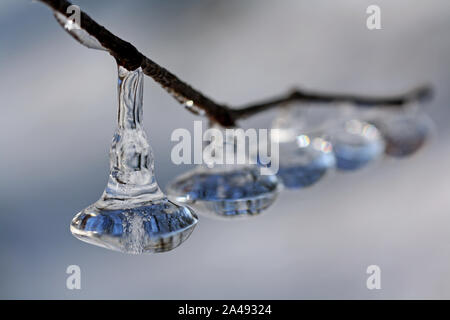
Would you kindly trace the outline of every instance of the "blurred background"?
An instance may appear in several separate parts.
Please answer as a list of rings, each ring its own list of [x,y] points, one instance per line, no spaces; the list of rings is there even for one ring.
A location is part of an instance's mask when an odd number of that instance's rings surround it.
[[[118,36],[132,43],[143,53],[214,99],[236,106],[282,93],[295,86],[319,90],[377,95],[396,94],[423,83],[433,83],[436,94],[427,111],[436,123],[436,133],[428,145],[414,156],[401,160],[383,159],[357,172],[333,174],[309,189],[283,192],[273,206],[262,215],[246,221],[219,221],[202,217],[195,231],[184,244],[169,253],[135,256],[110,251],[78,241],[69,233],[69,223],[75,214],[99,198],[106,183],[108,171],[108,152],[117,117],[116,65],[106,52],[87,49],[75,41],[56,23],[49,8],[38,2],[3,0],[0,4],[0,81],[1,112],[0,147],[0,299],[30,299],[104,299],[309,299],[450,298],[450,89],[450,2],[446,0],[414,1],[409,0],[281,1],[258,0],[108,1],[76,1],[81,9]],[[161,187],[190,167],[172,165],[170,133],[177,128],[193,129],[193,120],[200,119],[185,110],[147,76],[144,93],[145,126],[156,157],[156,174]],[[380,5],[382,30],[369,31],[366,27],[366,8],[372,4]],[[81,266],[81,290],[66,290],[66,267],[73,264]],[[381,267],[381,290],[368,290],[366,268],[373,263]],[[268,126],[275,113],[269,112],[244,122],[243,126]]]

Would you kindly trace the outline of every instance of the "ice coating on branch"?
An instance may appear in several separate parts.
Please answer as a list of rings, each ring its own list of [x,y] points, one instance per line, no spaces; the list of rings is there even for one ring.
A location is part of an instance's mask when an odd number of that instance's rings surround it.
[[[85,46],[92,49],[102,50],[107,51],[96,38],[92,36],[78,24],[75,21],[56,11],[54,11],[54,16],[57,21],[61,26],[65,30],[80,43]]]

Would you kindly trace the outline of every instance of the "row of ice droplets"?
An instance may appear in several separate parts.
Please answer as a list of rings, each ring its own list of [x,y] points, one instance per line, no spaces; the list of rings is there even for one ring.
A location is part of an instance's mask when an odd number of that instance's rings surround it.
[[[147,253],[168,251],[177,247],[190,236],[198,221],[197,212],[203,215],[225,218],[234,218],[256,216],[273,203],[281,189],[297,189],[311,186],[321,179],[331,170],[355,170],[363,167],[382,156],[403,157],[415,153],[428,138],[432,127],[429,118],[417,107],[411,106],[395,111],[359,111],[352,107],[301,106],[289,105],[282,107],[273,124],[277,131],[279,143],[279,169],[276,175],[261,175],[258,165],[216,165],[212,168],[201,165],[174,180],[168,187],[169,198],[162,192],[155,179],[153,156],[143,126],[143,74],[141,68],[131,71],[118,66],[118,123],[110,151],[110,173],[106,188],[98,201],[81,211],[73,218],[70,228],[73,235],[86,242],[126,253]]]

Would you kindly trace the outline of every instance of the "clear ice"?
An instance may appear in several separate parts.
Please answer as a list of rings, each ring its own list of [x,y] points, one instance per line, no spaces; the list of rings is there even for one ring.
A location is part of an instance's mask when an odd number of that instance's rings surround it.
[[[247,156],[244,164],[215,164],[211,168],[205,164],[199,165],[194,169],[178,177],[168,185],[168,194],[176,199],[176,201],[188,204],[194,208],[198,212],[208,216],[225,218],[246,217],[258,215],[265,209],[269,207],[275,200],[279,192],[279,184],[276,175],[262,175],[258,166],[250,161]],[[224,138],[223,145],[219,146],[224,152],[230,152],[230,150],[235,150],[235,146],[227,147],[226,144],[231,142]]]
[[[92,36],[78,24],[70,19],[69,19],[64,15],[56,11],[54,11],[55,18],[60,25],[62,27],[74,38],[81,44],[89,48],[93,49],[102,50],[106,50],[96,38]]]
[[[119,66],[118,71],[118,98],[119,102],[118,121],[118,127],[114,135],[110,152],[110,173],[106,188],[101,198],[96,202],[79,213],[73,218],[70,229],[74,236],[86,242],[107,248],[123,252],[136,254],[141,253],[164,252],[175,248],[188,238],[197,223],[197,215],[188,207],[179,205],[169,200],[161,191],[155,179],[153,156],[142,124],[143,108],[143,76],[141,68],[131,71]]]
[[[277,174],[286,188],[295,189],[311,186],[323,178],[328,170],[334,168],[335,164],[335,159],[332,149],[332,145],[323,135],[323,130],[326,123],[321,111],[317,112],[318,107],[311,107],[290,105],[282,108],[279,114],[272,124],[272,129],[277,129],[277,131],[273,131],[271,135],[277,135],[279,142],[279,169]]]
[[[379,131],[374,125],[363,120],[353,118],[337,120],[334,126],[330,128],[329,132],[336,160],[336,165],[337,169],[348,171],[360,169],[379,157],[383,154],[385,147],[385,143]]]
[[[405,157],[413,154],[419,150],[424,145],[428,138],[432,129],[432,121],[426,114],[418,112],[399,111],[401,112],[391,112],[383,117],[373,120],[374,125],[379,129],[386,143],[385,153],[390,156],[395,157]]]

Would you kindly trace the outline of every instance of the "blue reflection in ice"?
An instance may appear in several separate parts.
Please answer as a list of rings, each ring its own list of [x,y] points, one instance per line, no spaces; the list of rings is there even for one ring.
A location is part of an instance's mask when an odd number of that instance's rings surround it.
[[[307,187],[313,185],[321,179],[329,169],[334,168],[335,164],[335,158],[332,149],[331,143],[317,134],[300,134],[293,140],[280,143],[279,148],[279,169],[277,174],[284,186],[290,189],[295,189]]]
[[[328,167],[314,164],[311,164],[307,166],[297,166],[279,167],[278,175],[282,181],[284,186],[288,188],[293,189],[302,188],[310,186],[314,184],[322,178],[328,169]]]
[[[333,148],[336,159],[336,166],[338,169],[350,171],[359,169],[365,166],[372,161],[377,158],[383,153],[385,145],[383,140],[379,132],[375,126],[366,122],[354,119],[342,123],[338,123],[331,131]]]
[[[244,166],[232,165],[228,167],[224,166],[219,169],[211,169],[204,167],[200,167],[177,178],[168,188],[168,193],[176,197],[176,200],[189,204],[200,212],[209,214],[211,213],[221,216],[242,216],[259,214],[264,209],[268,207],[275,199],[278,193],[278,181],[276,177],[272,175],[261,175],[258,167],[254,166]]]
[[[178,205],[166,199],[162,199],[149,204],[135,207],[115,210],[102,209],[94,204],[80,212],[73,220],[71,224],[71,231],[78,238],[84,241],[119,251],[130,253],[162,252],[170,250],[176,247],[190,235],[194,228],[197,222],[197,217],[189,208]]]

